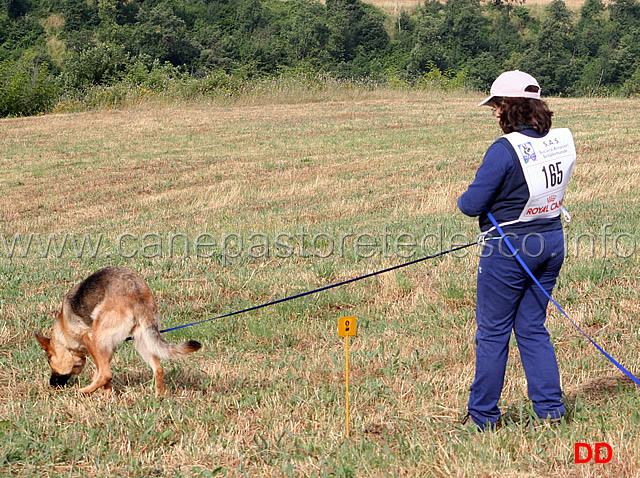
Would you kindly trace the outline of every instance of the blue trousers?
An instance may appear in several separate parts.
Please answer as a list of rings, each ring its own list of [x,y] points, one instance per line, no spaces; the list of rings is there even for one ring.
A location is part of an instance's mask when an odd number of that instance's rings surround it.
[[[502,240],[489,240],[483,249],[477,276],[476,331],[476,368],[475,379],[470,390],[468,410],[475,423],[482,427],[494,425],[501,415],[498,405],[504,382],[511,331],[514,331],[528,385],[528,394],[533,403],[535,413],[541,418],[559,418],[565,413],[555,352],[545,325],[548,299],[530,278]],[[510,237],[508,238],[521,257],[549,294],[551,294],[564,259],[564,239],[562,230]]]

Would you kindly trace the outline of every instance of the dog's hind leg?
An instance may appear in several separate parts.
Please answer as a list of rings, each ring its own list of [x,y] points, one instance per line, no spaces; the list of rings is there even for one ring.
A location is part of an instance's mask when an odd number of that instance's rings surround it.
[[[159,397],[163,395],[165,390],[164,387],[164,371],[162,366],[158,357],[152,353],[139,343],[134,342],[134,345],[145,362],[148,363],[152,370],[154,375],[155,389],[155,396]]]
[[[159,361],[158,357],[152,355],[148,362],[152,369],[154,374],[155,388],[155,396],[159,397],[163,395],[165,390],[164,387],[164,371],[162,366]]]
[[[149,327],[140,327],[133,334],[134,338],[133,342],[136,349],[143,359],[151,368],[154,374],[155,388],[155,395],[158,397],[164,394],[164,371],[160,361],[159,355],[163,349],[159,345],[163,342],[159,339],[160,335],[157,329],[157,325]]]
[[[85,336],[85,343],[95,363],[96,371],[93,377],[92,383],[87,386],[80,389],[80,393],[88,394],[93,392],[99,388],[104,386],[106,394],[111,391],[111,385],[112,375],[110,367],[110,363],[113,355],[113,350],[102,347],[95,343],[93,338],[93,334],[89,332]]]

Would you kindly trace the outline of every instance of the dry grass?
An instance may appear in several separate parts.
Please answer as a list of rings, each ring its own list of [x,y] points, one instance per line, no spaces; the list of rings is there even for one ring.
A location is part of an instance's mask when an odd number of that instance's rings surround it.
[[[532,414],[516,347],[512,348],[502,406],[514,423],[494,434],[472,435],[457,426],[473,375],[475,256],[450,256],[301,300],[169,334],[171,342],[193,337],[205,343],[203,351],[167,367],[168,396],[160,402],[152,399],[151,373],[129,345],[122,346],[115,359],[115,397],[78,397],[77,386],[59,391],[48,388],[45,359],[31,332],[48,328],[63,292],[88,273],[110,263],[132,268],[147,278],[158,299],[166,326],[195,321],[402,262],[405,258],[374,247],[372,258],[357,258],[354,236],[345,238],[343,254],[323,258],[301,253],[327,252],[327,244],[311,236],[367,233],[379,240],[387,233],[392,244],[402,232],[420,237],[432,233],[422,254],[448,246],[455,232],[472,240],[477,225],[456,211],[455,200],[472,178],[486,147],[498,133],[488,109],[475,108],[479,98],[472,94],[380,90],[347,92],[324,101],[169,105],[147,103],[128,110],[1,120],[0,281],[0,467],[5,474],[31,476],[209,476],[213,474],[263,476],[637,476],[640,394],[560,316],[552,312],[549,322],[571,411],[568,421],[557,428],[526,429],[521,424]],[[552,99],[558,126],[571,126],[581,155],[566,203],[575,218],[567,229],[570,252],[555,295],[577,322],[628,368],[638,371],[638,250],[624,258],[614,253],[615,233],[638,241],[638,144],[632,139],[640,124],[637,100]],[[8,259],[4,239],[27,234],[103,234],[97,257],[77,257],[69,246],[59,257],[42,258],[37,250]],[[352,440],[343,440],[343,344],[336,336],[336,319],[343,315],[358,315],[360,336],[352,341]],[[192,242],[204,232],[219,241],[211,258],[167,252],[170,235],[183,234]],[[610,442],[615,453],[607,465],[573,464],[574,442]],[[257,232],[273,241],[278,233],[288,234],[294,254],[284,258],[272,242],[269,258],[254,247]],[[222,238],[235,232],[244,242],[241,257],[222,256]],[[578,234],[593,234],[593,252],[586,241],[574,242]],[[604,245],[600,234],[605,223],[611,223]],[[124,234],[131,234],[121,250],[116,247]]]

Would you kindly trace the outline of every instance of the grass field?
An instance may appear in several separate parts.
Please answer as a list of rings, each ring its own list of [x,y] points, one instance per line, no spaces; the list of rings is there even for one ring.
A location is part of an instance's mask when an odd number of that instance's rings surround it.
[[[499,133],[489,109],[476,108],[479,94],[347,88],[319,97],[166,104],[158,99],[120,110],[0,120],[0,140],[0,475],[18,476],[639,476],[640,392],[558,313],[550,312],[548,324],[556,348],[569,412],[561,426],[524,427],[532,412],[516,347],[512,347],[501,407],[510,420],[496,433],[474,434],[460,427],[474,370],[475,248],[302,299],[167,334],[172,343],[191,338],[203,342],[203,349],[181,361],[166,363],[168,395],[154,400],[151,372],[128,342],[119,348],[113,363],[114,395],[79,396],[77,389],[90,381],[92,366],[68,389],[51,390],[45,355],[33,338],[33,331],[48,331],[64,293],[76,282],[103,265],[122,265],[145,276],[158,300],[164,327],[180,325],[343,280],[475,239],[477,224],[457,211],[455,201],[470,182],[487,146]],[[637,99],[550,99],[557,126],[572,127],[580,158],[565,202],[574,219],[566,228],[568,255],[555,296],[579,325],[626,367],[640,374],[638,210],[640,176]],[[351,342],[351,438],[344,437],[344,344],[337,336],[337,318],[356,314],[360,333]],[[574,464],[574,443],[610,443],[614,456],[608,464]]]

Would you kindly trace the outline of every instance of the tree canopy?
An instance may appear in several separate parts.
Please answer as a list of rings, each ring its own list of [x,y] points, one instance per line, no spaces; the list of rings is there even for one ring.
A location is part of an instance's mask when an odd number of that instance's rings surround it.
[[[586,0],[580,11],[571,12],[562,0],[554,0],[535,14],[518,0],[493,0],[487,3],[476,0],[428,0],[414,10],[404,10],[395,17],[359,0],[213,0],[1,0],[0,5],[0,93],[10,105],[9,94],[23,88],[23,99],[33,93],[32,105],[42,96],[40,89],[46,84],[50,90],[78,91],[93,85],[108,85],[167,64],[197,78],[214,71],[241,77],[276,74],[286,69],[306,69],[349,78],[385,78],[391,75],[410,82],[434,70],[465,75],[468,86],[486,90],[500,71],[518,68],[537,76],[546,94],[640,94],[640,5],[637,0]],[[14,110],[0,109],[0,115],[15,114]]]

